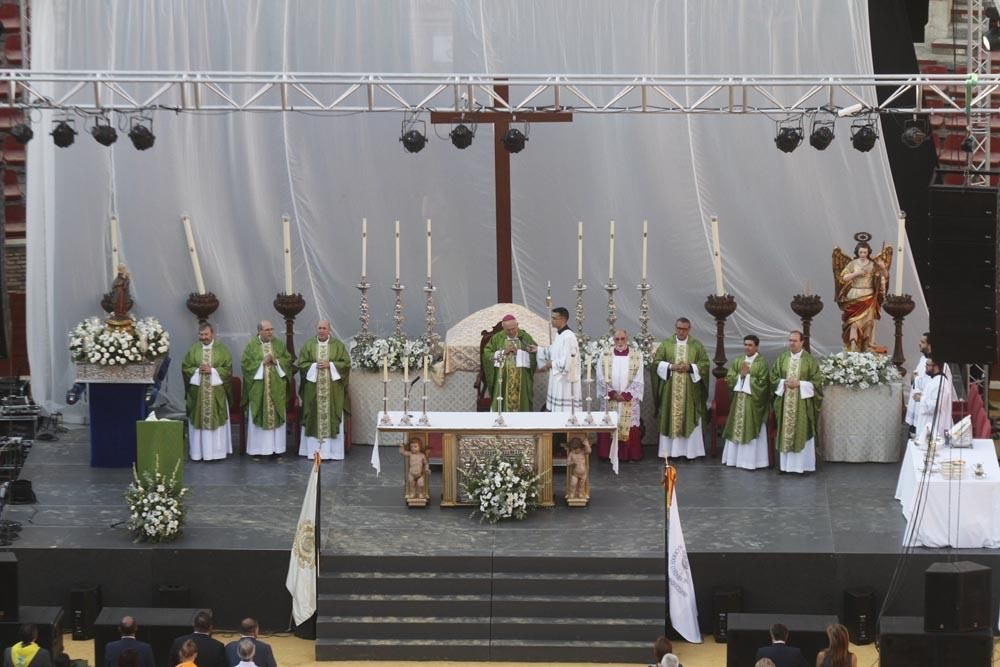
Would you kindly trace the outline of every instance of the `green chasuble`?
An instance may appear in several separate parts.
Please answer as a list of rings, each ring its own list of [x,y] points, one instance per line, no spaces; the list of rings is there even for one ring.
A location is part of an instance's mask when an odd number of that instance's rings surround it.
[[[210,348],[206,348],[199,342],[191,346],[185,355],[182,364],[182,375],[185,383],[187,415],[193,428],[201,430],[214,430],[224,425],[228,418],[228,397],[232,375],[232,358],[230,352],[218,340],[214,340]],[[190,384],[192,377],[199,372],[199,367],[203,362],[215,369],[222,381],[221,385],[211,386],[211,373],[202,375],[200,384],[196,387]]]
[[[491,398],[491,410],[497,410],[497,383],[502,380],[502,390],[504,398],[502,409],[508,412],[527,412],[533,410],[533,393],[534,375],[537,365],[535,353],[529,353],[530,368],[516,367],[516,354],[504,355],[503,366],[496,368],[494,357],[497,352],[506,350],[508,339],[506,332],[502,330],[493,335],[483,351],[482,366]],[[525,330],[519,330],[515,342],[517,349],[528,351],[529,346],[537,345],[532,337]]]
[[[770,374],[766,360],[758,353],[751,365],[748,377],[751,394],[734,390],[740,378],[740,369],[747,356],[742,355],[733,361],[728,370],[726,382],[731,394],[731,404],[723,435],[725,440],[738,444],[747,444],[758,436],[769,409],[771,396],[770,386]]]
[[[316,382],[311,382],[305,379],[312,364],[321,360],[322,349],[315,335],[307,341],[302,348],[296,361],[296,365],[301,374],[300,383],[300,395],[302,399],[302,420],[306,436],[323,440],[337,437],[343,415],[351,365],[349,354],[344,344],[332,336],[328,337],[325,355],[322,359],[330,362],[340,375],[340,379],[333,381],[330,371],[317,370]]]
[[[781,380],[794,379],[812,382],[816,396],[808,399],[800,399],[800,388],[790,389],[786,387],[782,396],[775,396],[774,408],[777,422],[776,448],[778,452],[801,452],[808,440],[815,437],[818,425],[822,395],[822,378],[818,364],[809,352],[803,350],[799,359],[795,360],[787,349],[779,355],[772,368],[771,383],[775,392]]]
[[[250,406],[253,423],[261,429],[271,430],[284,425],[287,405],[287,391],[289,382],[295,371],[292,366],[292,359],[284,343],[275,338],[264,344],[257,335],[245,347],[241,361],[243,384],[243,410]],[[276,366],[266,366],[262,379],[255,379],[261,364],[269,352],[285,374],[285,378],[280,376]]]
[[[660,433],[668,437],[689,437],[696,427],[706,414],[706,403],[708,394],[709,368],[709,359],[703,345],[695,339],[688,337],[686,346],[677,346],[676,334],[660,344],[654,356],[651,369],[651,376],[653,388],[659,410],[658,423]],[[698,368],[700,382],[694,383],[691,373],[670,373],[666,381],[661,380],[656,370],[660,362],[675,363],[688,363]]]

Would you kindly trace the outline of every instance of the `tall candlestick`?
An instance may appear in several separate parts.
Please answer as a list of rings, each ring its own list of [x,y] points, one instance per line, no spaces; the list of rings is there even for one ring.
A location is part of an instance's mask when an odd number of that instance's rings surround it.
[[[400,224],[398,219],[395,222],[395,279],[398,281],[400,277]]]
[[[569,379],[571,383],[576,381],[577,371],[577,354],[571,354],[568,370]]]
[[[581,220],[578,224],[578,280],[582,280],[583,272],[583,224]]]
[[[404,384],[408,384],[409,380],[409,357],[403,357]]]
[[[586,379],[588,382],[592,381],[592,359],[588,356],[585,361],[587,371],[586,375]]]
[[[427,266],[427,279],[430,280],[432,275],[432,237],[431,228],[432,226],[431,219],[427,219],[427,260],[426,258]]]
[[[367,275],[367,219],[363,217],[362,232],[362,267],[361,274],[364,279]]]
[[[611,377],[611,357],[608,353],[603,356],[604,368],[604,379],[605,383],[609,390],[612,388]]]
[[[722,271],[720,242],[718,220],[717,216],[711,216],[711,229],[712,239],[713,261],[715,276],[716,296],[722,296],[725,294]]]
[[[644,219],[643,224],[642,253],[641,270],[641,279],[645,281],[647,274],[647,252],[648,230],[648,221]]]
[[[609,282],[610,284],[614,275],[614,256],[615,234],[615,221],[611,219],[610,224],[609,256]]]
[[[283,243],[284,269],[285,294],[293,294],[292,270],[291,255],[290,226],[290,221],[287,215],[282,217]]]
[[[426,382],[429,380],[429,355],[424,355],[423,362],[423,381]]]
[[[388,357],[387,355],[383,357],[383,381],[386,382],[388,381]]]
[[[182,216],[182,223],[184,227],[185,235],[195,276],[197,292],[205,295],[206,291],[196,248],[194,242],[190,220],[188,216]]]
[[[111,250],[112,276],[116,276],[118,271],[118,267],[120,263],[119,238],[118,220],[116,216],[112,216],[110,220],[111,226]]]
[[[898,231],[896,253],[896,264],[895,287],[894,295],[898,296],[902,296],[903,292],[903,280],[904,252],[906,241],[906,234],[905,230],[906,218],[906,213],[901,211],[898,220]]]

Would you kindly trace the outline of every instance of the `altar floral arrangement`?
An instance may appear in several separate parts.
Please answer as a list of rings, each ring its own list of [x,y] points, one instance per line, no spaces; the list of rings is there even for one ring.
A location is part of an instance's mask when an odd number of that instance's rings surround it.
[[[530,510],[537,507],[539,475],[534,474],[533,470],[522,455],[510,460],[494,453],[489,459],[482,461],[477,459],[468,470],[462,471],[463,477],[462,488],[477,505],[472,515],[478,513],[481,519],[492,523],[511,518],[521,520],[525,518]]]
[[[865,389],[876,386],[899,382],[901,378],[900,374],[887,355],[880,355],[867,352],[855,352],[844,351],[825,357],[819,361],[820,370],[827,384],[847,387],[854,389]]]
[[[384,360],[388,357],[388,365],[390,370],[403,370],[404,359],[409,359],[409,369],[423,368],[423,357],[432,352],[424,339],[411,339],[401,336],[391,336],[386,338],[374,338],[369,342],[351,339],[349,346],[349,351],[352,362],[352,368],[379,370],[383,368]]]
[[[594,338],[587,342],[583,347],[583,353],[585,356],[585,364],[588,359],[591,366],[596,368],[598,363],[606,357],[612,355],[615,346],[612,337],[606,336],[607,337]],[[639,349],[639,346],[635,340],[630,339],[628,343],[630,351]]]
[[[178,460],[169,476],[159,471],[159,456],[156,457],[156,473],[144,472],[141,477],[133,465],[133,479],[126,492],[125,497],[130,513],[127,525],[135,542],[159,542],[172,541],[181,533],[185,515],[183,498],[190,491],[178,482],[178,472],[182,461]]]
[[[91,317],[79,323],[69,334],[69,352],[74,362],[87,363],[110,366],[152,361],[165,355],[169,350],[170,342],[169,335],[156,318],[151,317],[135,320],[131,329],[107,327],[103,321],[97,317]]]

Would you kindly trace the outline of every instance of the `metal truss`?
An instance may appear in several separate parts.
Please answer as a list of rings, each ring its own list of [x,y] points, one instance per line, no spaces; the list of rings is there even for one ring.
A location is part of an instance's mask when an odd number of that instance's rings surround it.
[[[623,75],[619,76],[534,74],[529,75],[328,73],[62,71],[0,70],[0,89],[5,95],[5,103],[16,108],[61,110],[85,113],[142,112],[159,109],[192,112],[298,112],[324,114],[379,112],[473,111],[487,109],[515,114],[527,111],[567,111],[598,114],[764,114],[778,116],[840,111],[840,115],[935,113],[945,115],[966,113],[966,89],[971,90],[970,102],[979,114],[1000,113],[1000,76],[985,72],[974,79],[964,74],[844,75],[687,75],[665,76]],[[881,103],[876,102],[875,86],[890,92]],[[509,102],[495,90],[496,85],[509,87]]]
[[[990,169],[990,138],[991,134],[989,102],[979,97],[973,97],[968,105],[967,131],[973,142],[973,149],[967,153],[967,167],[970,173],[986,171]],[[991,53],[983,46],[983,34],[988,28],[988,19],[985,14],[986,0],[969,0],[967,7],[967,71],[975,75],[977,79],[991,74]],[[988,187],[990,183],[988,177],[979,176],[970,179],[970,184]]]

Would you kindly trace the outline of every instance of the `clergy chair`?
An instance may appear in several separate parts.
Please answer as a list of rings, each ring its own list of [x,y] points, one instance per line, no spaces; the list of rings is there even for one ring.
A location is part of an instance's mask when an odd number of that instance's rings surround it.
[[[289,441],[295,445],[286,449],[291,449],[294,454],[297,454],[300,441],[301,433],[300,423],[301,417],[301,405],[296,386],[296,380],[294,374],[289,376],[288,389],[289,395],[286,407],[286,428],[291,429]]]
[[[480,412],[486,412],[490,411],[492,400],[491,390],[487,386],[485,374],[483,366],[483,352],[493,336],[498,332],[502,330],[502,321],[498,321],[494,327],[490,330],[482,330],[479,351],[479,371],[473,387],[477,390],[476,409]]]
[[[769,409],[767,417],[768,453],[768,468],[775,468],[776,448],[777,426],[775,413]]]
[[[717,444],[720,431],[724,431],[731,405],[731,395],[725,379],[719,378],[716,379],[714,396],[710,406],[711,414],[711,423],[710,445],[709,458],[715,458],[717,450]]]
[[[242,406],[242,385],[240,377],[232,376],[230,383],[229,410],[229,415],[230,425],[239,424],[240,428],[240,439],[238,451],[241,455],[245,453],[246,445],[246,434],[247,430],[245,413]]]

